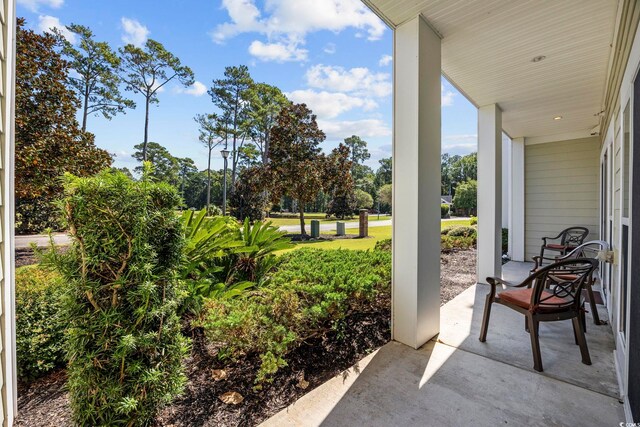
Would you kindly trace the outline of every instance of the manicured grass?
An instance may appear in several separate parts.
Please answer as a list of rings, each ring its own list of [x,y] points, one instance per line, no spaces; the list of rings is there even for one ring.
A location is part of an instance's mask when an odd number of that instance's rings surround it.
[[[441,228],[456,226],[470,226],[470,219],[448,219],[446,220],[442,220],[441,223]]]
[[[364,250],[373,249],[377,241],[392,238],[392,226],[381,226],[379,227],[369,227],[369,238],[358,239],[339,239],[331,241],[308,242],[302,243],[297,243],[294,248],[279,252],[282,253],[304,247],[309,247],[326,250],[331,249],[339,249]],[[452,226],[470,226],[470,220],[449,220],[441,221],[441,228]],[[355,228],[346,229],[346,234],[358,234],[359,230]],[[324,231],[325,234],[334,234],[335,230],[330,231]]]
[[[266,221],[270,221],[276,226],[288,226],[299,225],[299,218],[267,218]],[[322,223],[335,223],[337,220],[334,218],[330,219],[326,219],[325,214],[321,213],[319,214],[314,213],[310,214],[305,214],[305,223],[308,227],[311,219],[318,219]],[[369,216],[369,222],[378,221],[378,216],[374,214]],[[391,216],[383,215],[381,213],[379,221],[387,220],[391,219]],[[358,217],[352,217],[354,218],[342,220],[345,222],[358,222]]]

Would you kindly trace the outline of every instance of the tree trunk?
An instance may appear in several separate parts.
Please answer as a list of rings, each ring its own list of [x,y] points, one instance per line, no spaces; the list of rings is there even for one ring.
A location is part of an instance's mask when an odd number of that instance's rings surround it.
[[[146,97],[145,108],[145,124],[144,131],[143,152],[143,161],[147,161],[147,153],[148,133],[149,115],[150,97],[148,96]]]
[[[300,224],[301,228],[301,235],[306,236],[305,224],[304,213],[304,204],[299,201]]]
[[[237,137],[234,132],[233,142],[232,161],[232,169],[231,186],[231,190],[233,193],[235,187],[236,175],[237,155],[236,151]]]
[[[82,132],[86,132],[87,119],[88,113],[89,92],[88,88],[85,88],[85,90],[83,102],[83,111],[82,128]]]
[[[210,211],[211,181],[211,171],[210,167],[211,163],[211,158],[212,148],[209,148],[208,160],[207,173],[207,193],[206,202],[207,214],[208,216]]]

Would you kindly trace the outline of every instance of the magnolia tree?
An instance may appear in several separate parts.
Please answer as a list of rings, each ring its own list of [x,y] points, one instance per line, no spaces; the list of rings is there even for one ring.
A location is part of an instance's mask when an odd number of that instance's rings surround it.
[[[318,193],[323,187],[323,180],[325,168],[325,156],[321,153],[320,145],[325,139],[325,133],[318,128],[315,116],[305,104],[293,104],[284,107],[278,117],[275,125],[271,131],[270,160],[266,168],[266,172],[270,178],[272,200],[277,201],[284,196],[289,196],[298,201],[298,209],[300,221],[301,234],[306,236],[304,213],[304,205],[314,201]]]

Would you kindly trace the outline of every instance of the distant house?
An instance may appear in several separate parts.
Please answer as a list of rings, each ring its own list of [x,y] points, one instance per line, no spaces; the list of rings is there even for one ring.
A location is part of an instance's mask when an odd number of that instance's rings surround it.
[[[452,205],[452,196],[450,195],[442,195],[441,198],[441,204],[446,204],[450,206]]]

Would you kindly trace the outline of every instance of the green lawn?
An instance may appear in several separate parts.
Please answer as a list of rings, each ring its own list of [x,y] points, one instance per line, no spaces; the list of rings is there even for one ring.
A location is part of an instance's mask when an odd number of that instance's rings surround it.
[[[297,243],[295,247],[289,250],[294,250],[301,247],[309,247],[321,249],[339,249],[362,250],[373,249],[377,241],[392,238],[392,226],[381,226],[379,227],[369,227],[369,238],[359,239],[339,239],[332,241],[325,241],[301,243]],[[470,220],[450,220],[441,222],[441,228],[452,226],[470,226]],[[346,234],[358,234],[358,228],[346,229]],[[335,231],[323,232],[329,234],[335,233]]]
[[[267,218],[266,221],[270,221],[276,226],[282,226],[299,225],[299,218]],[[310,224],[310,220],[314,219],[318,219],[322,223],[334,223],[337,221],[335,218],[331,219],[326,219],[324,213],[312,213],[310,214],[305,214],[305,223],[307,226]],[[369,216],[369,222],[378,221],[378,217],[375,213]],[[354,218],[342,220],[345,222],[357,222],[359,217],[352,217]],[[391,216],[383,215],[381,214],[379,220],[387,220],[391,219]]]

